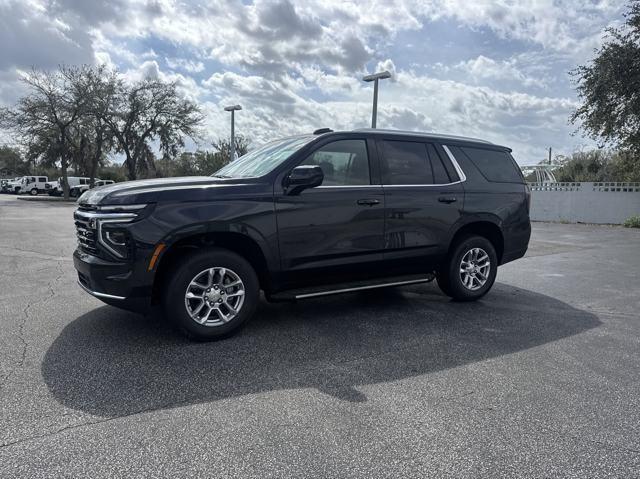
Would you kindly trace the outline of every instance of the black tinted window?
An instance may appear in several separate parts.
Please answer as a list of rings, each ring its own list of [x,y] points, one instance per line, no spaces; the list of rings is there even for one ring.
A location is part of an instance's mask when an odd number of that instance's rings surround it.
[[[392,141],[382,141],[383,152],[385,161],[384,182],[390,185],[415,184],[433,184],[433,177],[425,144],[416,142]]]
[[[433,172],[434,180],[434,184],[446,184],[452,182],[443,164],[442,160],[438,154],[436,150],[432,144],[428,144],[427,148]]]
[[[509,154],[503,151],[498,151],[488,150],[477,148],[463,147],[460,148],[478,169],[487,180],[494,182],[507,182],[522,183],[523,180],[519,170]]]
[[[323,171],[324,175],[323,185],[331,186],[354,185],[366,185],[370,184],[369,163],[366,144],[365,140],[340,140],[328,144],[321,147],[304,160],[301,164],[306,165],[319,165]]]

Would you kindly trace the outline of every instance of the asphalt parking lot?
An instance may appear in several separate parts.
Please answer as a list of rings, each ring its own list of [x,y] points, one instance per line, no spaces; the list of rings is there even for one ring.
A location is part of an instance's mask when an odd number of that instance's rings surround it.
[[[235,338],[208,344],[187,342],[155,318],[137,316],[102,304],[78,289],[71,257],[75,244],[71,204],[24,202],[3,194],[0,207],[0,477],[469,477],[640,477],[640,231],[606,226],[536,224],[528,257],[500,268],[495,288],[483,301],[473,304],[451,303],[433,284],[322,298],[291,304],[261,304],[256,319]]]

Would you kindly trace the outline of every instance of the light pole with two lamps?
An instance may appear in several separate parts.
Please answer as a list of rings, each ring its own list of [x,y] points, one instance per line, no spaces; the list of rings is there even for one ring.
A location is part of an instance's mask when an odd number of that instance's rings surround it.
[[[374,81],[373,107],[372,116],[372,128],[376,128],[377,113],[378,93],[378,81],[382,79],[386,79],[391,77],[391,73],[388,71],[384,71],[368,75],[363,77],[363,81],[368,82]]]

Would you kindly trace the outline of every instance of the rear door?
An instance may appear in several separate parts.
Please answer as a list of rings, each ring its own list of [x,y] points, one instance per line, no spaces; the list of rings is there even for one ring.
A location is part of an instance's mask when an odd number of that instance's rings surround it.
[[[378,140],[378,152],[381,158],[381,171],[385,200],[385,259],[405,260],[410,269],[420,269],[438,262],[446,252],[447,239],[451,228],[460,217],[464,201],[464,192],[460,177],[442,148],[438,145],[420,139],[390,137]]]

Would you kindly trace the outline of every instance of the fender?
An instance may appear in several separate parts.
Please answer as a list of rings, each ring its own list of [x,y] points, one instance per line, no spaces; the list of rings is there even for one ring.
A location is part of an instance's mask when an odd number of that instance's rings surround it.
[[[472,223],[485,222],[490,223],[502,230],[503,220],[497,215],[490,213],[475,213],[472,215],[468,215],[463,213],[463,214],[454,224],[449,231],[447,239],[447,244],[449,245],[457,233],[464,227]]]
[[[215,237],[215,233],[230,234],[237,234],[247,237],[258,246],[264,257],[270,271],[278,271],[280,267],[277,242],[277,232],[272,197],[266,201],[262,201],[237,199],[233,201],[218,201],[214,203],[209,202],[205,205],[199,202],[179,204],[169,208],[157,207],[153,215],[153,221],[169,224],[182,224],[163,236],[158,242],[166,244],[165,251],[169,251],[176,243],[189,237],[203,235]],[[209,214],[214,219],[207,221],[204,217],[209,216],[207,210],[215,209],[215,214]]]

